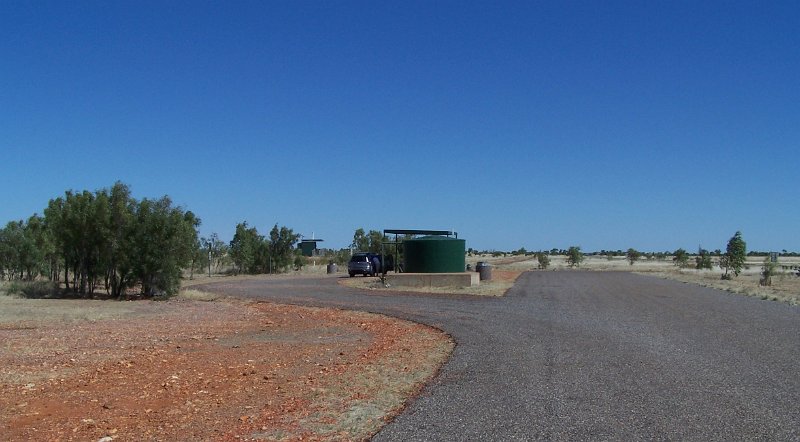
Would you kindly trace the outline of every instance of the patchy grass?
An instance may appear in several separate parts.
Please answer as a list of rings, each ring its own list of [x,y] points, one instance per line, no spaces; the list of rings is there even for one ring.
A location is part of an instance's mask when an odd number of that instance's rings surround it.
[[[217,294],[211,293],[189,288],[186,288],[179,291],[177,295],[178,298],[183,299],[195,301],[207,301],[205,302],[215,301],[221,298],[221,296]]]
[[[676,270],[667,271],[637,272],[640,273],[683,282],[697,284],[703,286],[722,290],[737,294],[754,297],[765,300],[785,302],[791,305],[800,305],[800,278],[792,274],[782,273],[772,277],[772,286],[762,286],[759,282],[760,278],[759,274],[749,274],[745,273],[731,279],[721,279],[721,272],[716,271]]]
[[[354,288],[365,290],[420,293],[447,294],[452,294],[482,296],[503,296],[514,284],[516,280],[522,273],[521,271],[505,270],[501,270],[493,269],[492,280],[486,281],[482,281],[476,286],[459,288],[457,287],[418,287],[384,286],[379,277],[343,277],[338,280],[339,284]]]

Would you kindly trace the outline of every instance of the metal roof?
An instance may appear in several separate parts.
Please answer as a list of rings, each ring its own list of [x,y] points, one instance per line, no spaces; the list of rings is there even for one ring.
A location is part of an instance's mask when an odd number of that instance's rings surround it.
[[[404,234],[413,235],[440,235],[448,236],[453,235],[457,236],[457,232],[448,231],[442,230],[418,230],[396,229],[384,229],[384,234],[393,234],[406,235]]]

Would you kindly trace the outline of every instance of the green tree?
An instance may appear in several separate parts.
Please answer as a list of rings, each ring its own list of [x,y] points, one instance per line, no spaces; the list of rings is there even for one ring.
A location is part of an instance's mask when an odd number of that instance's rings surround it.
[[[382,232],[374,230],[370,230],[367,235],[369,242],[368,251],[375,253],[381,253],[382,249],[382,243],[386,240]]]
[[[720,260],[720,266],[725,269],[724,279],[728,279],[732,277],[728,273],[732,271],[735,276],[739,275],[745,264],[747,254],[746,251],[746,244],[742,238],[742,233],[738,230],[728,242],[725,253]]]
[[[369,247],[369,239],[366,234],[365,230],[362,228],[358,228],[354,233],[353,240],[351,246],[354,251],[368,251]]]
[[[201,238],[200,242],[201,252],[205,258],[201,260],[203,264],[203,268],[206,269],[210,267],[210,272],[215,273],[219,273],[223,265],[228,254],[228,246],[219,237],[217,233],[213,233],[208,237]]]
[[[367,232],[362,228],[358,228],[354,233],[353,239],[351,246],[354,251],[367,252],[380,253],[382,245],[385,239],[384,235],[380,231],[374,230]]]
[[[375,230],[371,230],[367,232],[362,228],[358,228],[354,233],[353,239],[351,246],[355,252],[367,252],[380,253],[382,248],[382,243],[386,240],[382,232]]]
[[[540,252],[539,251],[536,255],[539,269],[545,270],[549,267],[550,263],[550,261],[549,257],[546,253]]]
[[[763,286],[772,286],[772,278],[776,273],[777,267],[777,263],[773,262],[768,255],[763,262],[762,267],[760,283]]]
[[[191,212],[173,206],[168,197],[138,202],[130,196],[128,185],[118,182],[112,188],[95,191],[66,191],[63,196],[50,200],[42,218],[34,214],[26,223],[20,222],[18,226],[23,228],[23,241],[14,247],[18,260],[25,258],[23,270],[29,280],[43,274],[56,282],[60,281],[62,273],[66,288],[81,294],[92,296],[98,286],[103,285],[109,294],[119,297],[130,288],[141,284],[144,295],[149,296],[156,292],[173,293],[178,287],[181,271],[191,260],[197,245],[197,226],[200,220]]]
[[[283,226],[279,228],[276,223],[269,234],[268,252],[274,267],[271,266],[270,271],[272,272],[277,271],[281,272],[286,270],[294,263],[294,256],[295,246],[301,235],[293,233],[293,230]]]
[[[685,249],[679,248],[672,254],[674,255],[673,260],[675,265],[680,268],[684,268],[688,265],[688,261],[689,257],[688,253]]]
[[[626,257],[629,262],[631,266],[637,261],[641,258],[641,252],[637,251],[636,249],[630,248],[629,248],[626,253]]]
[[[133,271],[134,265],[138,258],[135,254],[135,250],[133,242],[135,231],[134,215],[137,209],[138,203],[131,195],[130,187],[120,182],[116,182],[108,191],[104,190],[100,192],[99,200],[105,200],[108,207],[103,220],[105,224],[105,240],[103,244],[106,272],[106,286],[112,296],[120,300],[127,290],[136,284],[136,276]]]
[[[30,230],[29,226],[22,220],[9,222],[3,229],[0,229],[0,274],[7,279],[32,280],[38,273],[39,265],[41,261],[40,254]]]
[[[191,212],[173,206],[169,197],[165,196],[158,200],[143,199],[138,205],[135,215],[136,225],[133,242],[137,258],[134,268],[134,273],[141,284],[143,295],[149,297],[162,293],[169,295],[175,293],[179,288],[182,269],[189,266],[197,239],[197,229],[201,221]]]
[[[696,269],[699,270],[706,269],[711,270],[713,266],[712,267],[712,262],[710,254],[707,250],[701,248],[698,255],[695,259],[696,265]]]
[[[235,233],[229,247],[230,255],[232,259],[237,273],[256,273],[257,267],[256,255],[261,244],[264,240],[255,227],[248,227],[247,222],[237,224]]]
[[[55,241],[62,254],[62,259],[64,266],[64,279],[68,290],[70,282],[69,275],[71,270],[73,291],[83,294],[92,293],[94,288],[94,283],[99,272],[98,265],[100,258],[101,245],[103,238],[103,221],[97,214],[98,204],[95,203],[95,195],[88,191],[77,192],[67,191],[63,199],[59,198],[52,200],[45,212],[46,224],[52,226]],[[47,217],[52,217],[53,221],[48,221]]]
[[[36,253],[32,257],[31,269],[32,267],[31,277],[44,276],[52,280],[53,276],[53,272],[56,267],[57,256],[50,233],[45,224],[44,218],[34,213],[27,221],[25,228],[25,235],[32,242],[32,246]]]
[[[571,246],[566,253],[567,257],[567,262],[570,267],[574,267],[578,266],[578,268],[585,258],[584,254],[581,252],[581,248],[578,246]]]
[[[65,201],[61,198],[50,199],[47,207],[44,211],[44,224],[45,228],[48,233],[51,246],[54,250],[55,262],[53,274],[51,280],[55,282],[59,282],[62,268],[64,271],[64,275],[65,283],[68,284],[68,277],[67,273],[68,269],[65,259],[68,254],[68,248],[62,231],[65,227],[64,212]]]

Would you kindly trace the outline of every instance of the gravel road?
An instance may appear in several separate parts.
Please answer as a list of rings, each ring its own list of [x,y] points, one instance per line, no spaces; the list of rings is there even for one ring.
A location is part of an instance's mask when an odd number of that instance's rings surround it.
[[[334,278],[257,280],[209,285],[206,289],[236,295],[303,305],[329,306],[383,313],[432,325],[450,334],[458,343],[452,358],[410,407],[373,438],[377,441],[438,440],[774,440],[800,440],[800,307],[733,295],[711,289],[629,273],[564,271],[526,273],[504,298],[363,292],[338,286]]]

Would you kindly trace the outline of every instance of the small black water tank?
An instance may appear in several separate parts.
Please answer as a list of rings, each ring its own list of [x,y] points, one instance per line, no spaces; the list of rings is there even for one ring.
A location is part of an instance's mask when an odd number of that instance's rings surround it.
[[[479,261],[476,265],[475,269],[480,275],[480,281],[488,280],[492,280],[492,273],[491,266],[488,262]]]

